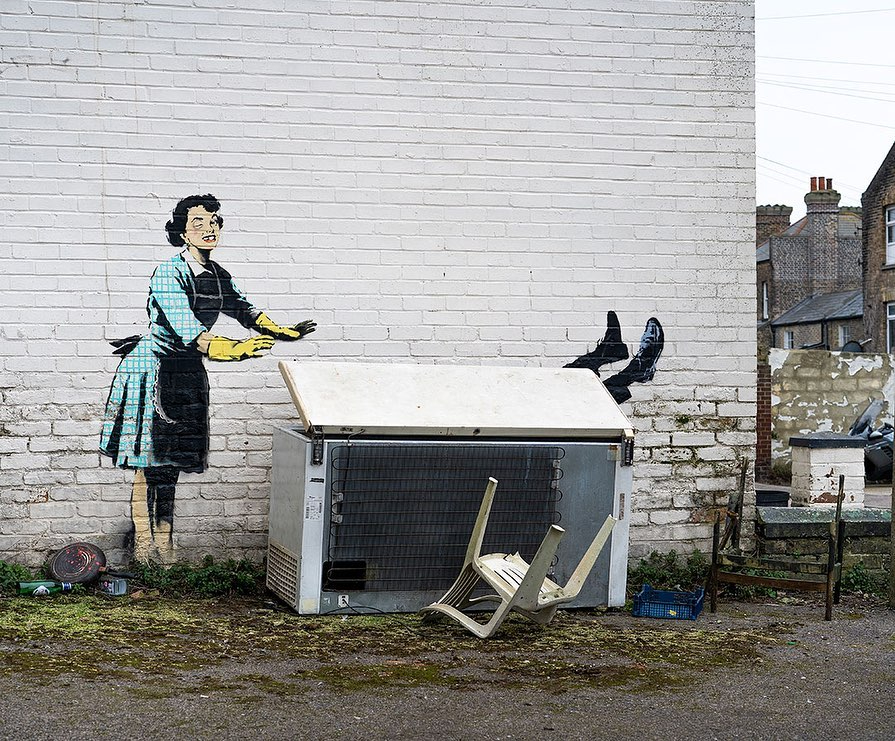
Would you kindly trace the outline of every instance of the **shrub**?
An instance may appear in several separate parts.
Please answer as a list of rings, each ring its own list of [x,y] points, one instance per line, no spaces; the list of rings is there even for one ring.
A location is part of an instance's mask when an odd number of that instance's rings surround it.
[[[667,553],[653,552],[633,566],[629,566],[628,575],[628,583],[631,591],[638,592],[642,584],[646,583],[657,589],[688,589],[704,585],[708,574],[709,566],[708,558],[698,550],[687,556],[679,555],[673,550]]]
[[[841,586],[843,591],[870,594],[881,596],[886,596],[888,592],[888,580],[885,573],[873,572],[867,569],[863,562],[859,562],[843,573]]]
[[[211,556],[206,556],[199,566],[183,563],[178,563],[168,567],[152,562],[136,562],[130,567],[135,580],[148,588],[157,590],[165,596],[174,596],[215,597],[236,595],[253,596],[264,594],[265,566],[244,559],[215,562]]]
[[[28,581],[32,579],[32,574],[30,570],[23,566],[9,563],[0,560],[0,596],[15,596],[18,592],[18,582],[23,581]]]

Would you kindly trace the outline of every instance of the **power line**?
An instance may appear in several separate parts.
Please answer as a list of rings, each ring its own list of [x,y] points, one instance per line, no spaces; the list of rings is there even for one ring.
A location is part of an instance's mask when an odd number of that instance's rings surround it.
[[[888,99],[845,92],[841,92],[841,88],[830,88],[822,86],[807,86],[767,80],[757,80],[760,84],[773,85],[786,88],[842,96],[887,103],[894,103],[895,99],[889,98]]]
[[[805,181],[803,177],[792,175],[770,167],[766,165],[758,165],[757,172],[766,174],[768,175],[772,173],[781,178],[786,178],[790,185],[801,184],[804,186]]]
[[[766,161],[787,169],[800,173],[804,175],[813,176],[812,173],[792,166],[760,155],[756,155],[757,159]],[[854,185],[840,180],[837,177],[837,183],[843,186],[847,189],[851,190],[857,193],[861,192],[861,189]]]
[[[765,172],[758,171],[757,173],[760,177],[770,179],[790,187],[794,187],[794,183],[784,180],[773,175],[769,173]]]
[[[795,108],[773,104],[761,101],[756,101],[761,105],[816,116],[853,123],[861,124],[895,131],[895,127],[873,122],[852,119]]]
[[[864,79],[860,80],[800,75],[791,75],[783,73],[767,72],[762,72],[761,77],[775,77],[787,79],[793,79],[816,80],[830,82],[838,82],[850,84],[866,85],[890,87],[895,87],[895,82],[891,82],[873,81]]]
[[[772,16],[759,18],[755,18],[756,22],[761,21],[773,20],[796,19],[837,16],[865,14],[873,13],[892,12],[895,8],[882,8],[880,9],[874,9],[850,11],[845,11],[784,16]]]
[[[802,81],[801,79],[793,77],[776,75],[767,75],[761,72],[756,79],[779,84],[786,84],[808,86],[814,88],[833,90],[841,90],[884,95],[891,95],[895,93],[884,90],[879,90],[863,89],[859,87],[863,82],[833,80],[833,82],[842,82],[845,84],[835,85],[825,84],[821,82]],[[878,83],[885,86],[891,87],[895,84],[891,83]]]
[[[757,170],[765,175],[770,177],[770,172],[784,178],[789,178],[789,185],[798,185],[805,187],[806,183],[804,177],[793,175],[759,163]],[[861,192],[859,189],[849,186],[845,183],[837,179],[837,184],[840,189],[851,195],[860,197]]]
[[[868,63],[860,62],[854,62],[831,60],[816,58],[801,58],[785,57],[765,55],[757,55],[757,59],[768,59],[788,61],[807,62],[816,64],[820,63],[825,64],[832,64],[856,66],[865,66],[874,67],[893,68],[895,65],[891,64]]]

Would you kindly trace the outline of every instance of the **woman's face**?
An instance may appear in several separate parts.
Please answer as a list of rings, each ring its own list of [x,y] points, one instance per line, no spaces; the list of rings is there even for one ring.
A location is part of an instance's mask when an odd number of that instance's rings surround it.
[[[204,250],[211,250],[218,244],[221,229],[220,220],[216,213],[209,212],[202,206],[195,206],[188,209],[185,232],[181,235],[188,246]]]

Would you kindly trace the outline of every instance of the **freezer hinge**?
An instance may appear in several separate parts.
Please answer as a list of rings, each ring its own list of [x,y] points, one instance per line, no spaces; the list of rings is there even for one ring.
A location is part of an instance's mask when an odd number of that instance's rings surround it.
[[[310,430],[312,445],[312,461],[313,465],[321,465],[323,462],[323,451],[324,435],[322,427],[318,426],[312,426]]]
[[[623,436],[622,443],[622,466],[629,466],[633,465],[634,457],[634,440],[633,431],[626,431]]]

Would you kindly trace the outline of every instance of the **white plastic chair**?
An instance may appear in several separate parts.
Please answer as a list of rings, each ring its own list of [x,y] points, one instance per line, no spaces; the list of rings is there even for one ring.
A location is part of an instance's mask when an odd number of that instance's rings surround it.
[[[498,481],[493,478],[489,478],[482,503],[474,526],[462,569],[456,581],[441,599],[424,608],[424,622],[434,620],[439,613],[451,617],[479,637],[484,638],[491,636],[511,611],[519,612],[538,624],[547,624],[552,620],[559,605],[572,601],[578,595],[606,542],[616,521],[609,515],[564,587],[548,579],[546,575],[565,531],[559,526],[551,525],[530,564],[518,554],[497,553],[480,555],[485,532]],[[488,621],[482,624],[462,611],[479,603],[489,601],[499,603]],[[497,593],[474,598],[470,596],[481,580]]]

